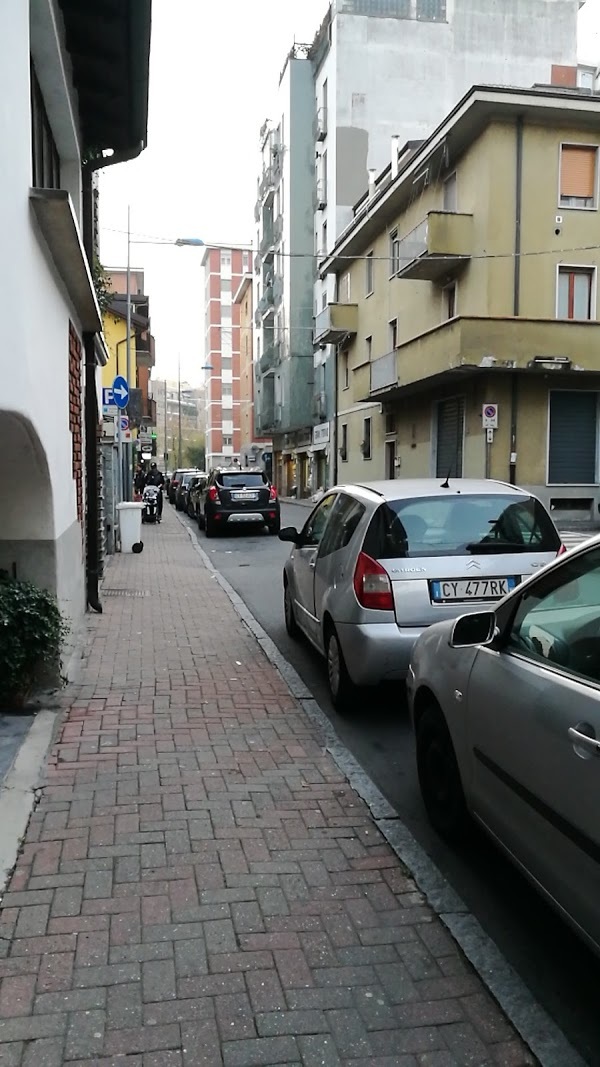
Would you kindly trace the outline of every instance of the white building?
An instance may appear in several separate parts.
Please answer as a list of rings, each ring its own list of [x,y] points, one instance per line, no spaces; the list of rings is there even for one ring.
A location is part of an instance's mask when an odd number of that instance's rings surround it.
[[[89,265],[93,261],[95,218],[94,175],[105,149],[113,149],[112,163],[139,154],[146,137],[150,0],[124,0],[118,7],[106,0],[14,0],[1,0],[0,11],[0,137],[4,147],[0,186],[0,227],[4,250],[0,288],[0,448],[5,462],[0,491],[0,568],[54,591],[66,613],[76,621],[88,604],[98,607],[101,502],[98,451],[98,366],[107,356],[101,337],[101,321]],[[139,86],[134,100],[129,90],[132,84]]]
[[[292,211],[302,222],[284,252],[294,255],[305,247],[309,235],[317,264],[352,218],[353,207],[367,190],[369,179],[390,164],[391,153],[430,134],[473,84],[497,84],[527,87],[560,79],[564,68],[577,65],[577,16],[582,0],[416,0],[334,0],[304,60],[311,77],[304,77],[304,92],[310,92],[313,122],[309,142],[295,143],[296,136],[306,137],[305,123],[288,123],[280,89],[271,129],[280,132],[279,156],[310,159],[312,170],[312,205],[294,198]],[[317,461],[317,451],[328,456],[327,479],[331,481],[333,450],[329,442],[334,390],[332,348],[317,349],[313,365],[303,358],[295,378],[294,396],[303,396],[300,379],[313,390],[313,417],[299,428],[293,405],[281,389],[281,411],[274,412],[274,467],[295,478],[301,492],[307,478],[312,489],[322,482],[324,465]],[[285,286],[279,310],[283,322],[299,321],[300,310],[308,301],[315,316],[335,298],[333,279],[316,280],[310,289],[291,291],[289,304]],[[259,220],[259,248],[264,236],[264,211]],[[259,369],[260,385],[264,389],[264,373]],[[301,108],[295,99],[291,116]],[[265,205],[259,183],[259,206]],[[287,227],[284,196],[283,231]],[[282,363],[281,379],[289,373]],[[278,377],[270,367],[266,373]]]

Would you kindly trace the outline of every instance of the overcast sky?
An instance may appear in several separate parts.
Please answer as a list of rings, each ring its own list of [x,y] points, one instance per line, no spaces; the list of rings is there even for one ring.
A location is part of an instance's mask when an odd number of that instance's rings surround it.
[[[148,147],[137,160],[104,171],[101,181],[101,257],[105,266],[125,266],[127,250],[127,207],[130,203],[132,239],[198,237],[209,243],[252,243],[258,160],[258,132],[265,118],[271,115],[281,69],[293,42],[311,42],[327,9],[328,0],[153,0]],[[204,328],[202,249],[131,243],[131,265],[144,268],[158,355],[154,377],[177,375],[177,362],[181,357],[182,378],[196,384],[202,379]],[[600,63],[600,0],[588,0],[580,16],[580,61]]]

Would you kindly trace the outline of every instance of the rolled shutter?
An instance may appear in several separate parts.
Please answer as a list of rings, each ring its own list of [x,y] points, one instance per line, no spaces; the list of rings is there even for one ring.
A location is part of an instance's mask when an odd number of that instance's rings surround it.
[[[554,484],[592,484],[596,483],[597,421],[598,394],[594,392],[552,391],[550,395],[549,462],[549,483]]]
[[[562,147],[561,162],[561,197],[571,197],[593,199],[595,194],[596,168],[596,160],[597,150],[589,146],[566,145]]]
[[[459,397],[441,401],[438,406],[437,430],[436,471],[437,477],[462,477],[463,471],[464,402],[464,398]]]

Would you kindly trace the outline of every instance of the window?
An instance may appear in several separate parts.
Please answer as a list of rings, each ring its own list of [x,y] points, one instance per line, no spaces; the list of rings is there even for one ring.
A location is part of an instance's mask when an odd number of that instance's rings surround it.
[[[518,554],[532,551],[556,553],[560,546],[560,539],[543,505],[533,497],[520,497],[491,494],[418,497],[413,499],[404,497],[384,503],[374,515],[365,539],[364,551],[374,559],[409,558],[465,555],[467,545],[476,544],[478,555],[509,552],[515,556],[515,570],[518,566]]]
[[[358,501],[343,492],[337,499],[331,513],[331,518],[321,542],[319,554],[320,559],[346,547],[350,543],[365,512],[365,506]]]
[[[443,293],[444,318],[448,320],[453,318],[457,315],[456,304],[457,287],[455,282],[454,283],[444,288]]]
[[[394,230],[390,235],[390,275],[394,276],[400,271],[400,241],[398,235],[398,231]]]
[[[457,212],[457,176],[455,172],[445,180],[443,188],[443,210],[449,212]]]
[[[262,472],[218,472],[215,479],[217,483],[225,488],[234,488],[261,487],[269,483],[266,477]],[[227,442],[224,437],[223,442],[231,444],[231,439]]]
[[[348,270],[341,278],[339,284],[339,289],[338,298],[340,303],[349,303],[351,298],[351,276]]]
[[[32,146],[32,185],[37,188],[60,189],[60,159],[46,111],[40,87],[32,64],[30,71],[31,89],[31,124]]]
[[[596,146],[580,145],[561,145],[560,172],[560,206],[569,208],[592,209],[596,206],[597,172],[597,150]]]
[[[372,337],[370,336],[365,339],[366,353],[366,360],[370,362],[372,357]]]
[[[328,247],[328,239],[327,222],[324,222],[322,226],[321,247],[321,251],[323,256],[327,255]]]
[[[446,20],[446,0],[417,0],[417,19],[421,21],[425,21],[442,22]]]
[[[370,417],[363,419],[363,438],[361,448],[363,457],[366,461],[372,458],[371,452],[372,448],[372,421]]]
[[[342,462],[346,462],[348,458],[348,426],[344,423],[341,427],[341,436],[340,455]]]
[[[220,253],[220,260],[221,268],[226,267],[231,268],[231,261],[232,263],[231,255],[231,251],[229,250],[222,249]]]
[[[560,267],[558,277],[557,314],[558,319],[583,319],[588,320],[592,318],[593,304],[593,294],[594,268]]]
[[[342,352],[342,388],[345,390],[349,388],[349,356],[348,352]]]
[[[302,537],[300,547],[315,547],[320,545],[322,539],[336,498],[335,493],[324,499],[310,516],[302,531]]]
[[[373,252],[370,252],[366,259],[366,295],[372,294],[374,290],[374,265]]]
[[[464,414],[465,410],[464,397],[455,397],[441,402],[437,405],[436,477],[462,477],[463,469]]]
[[[548,482],[555,485],[566,484],[594,485],[597,478],[598,395],[595,391],[573,390],[551,390],[549,408]]]
[[[233,439],[231,435],[223,435],[222,439],[223,447],[232,446],[233,442]]]
[[[397,319],[392,319],[389,324],[390,350],[392,351],[396,349],[398,342],[398,326]]]
[[[221,281],[220,289],[221,287],[221,293],[227,292],[231,294],[232,288],[232,282],[230,278],[226,279],[224,277]]]
[[[243,251],[243,271],[247,273],[251,270],[251,253],[248,251]]]
[[[222,384],[222,395],[223,397],[232,395],[232,384]]]
[[[546,662],[557,668],[595,682],[600,682],[600,632],[597,624],[600,611],[600,549],[596,549],[567,562],[558,570],[541,578],[524,593],[521,599],[508,637],[507,650],[513,651],[535,660]]]

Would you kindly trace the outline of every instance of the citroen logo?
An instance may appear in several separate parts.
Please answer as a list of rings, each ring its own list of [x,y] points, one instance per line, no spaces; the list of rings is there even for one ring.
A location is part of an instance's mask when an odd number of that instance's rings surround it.
[[[481,566],[479,562],[475,559],[471,559],[467,564],[467,569],[475,570],[474,569],[480,570]]]

